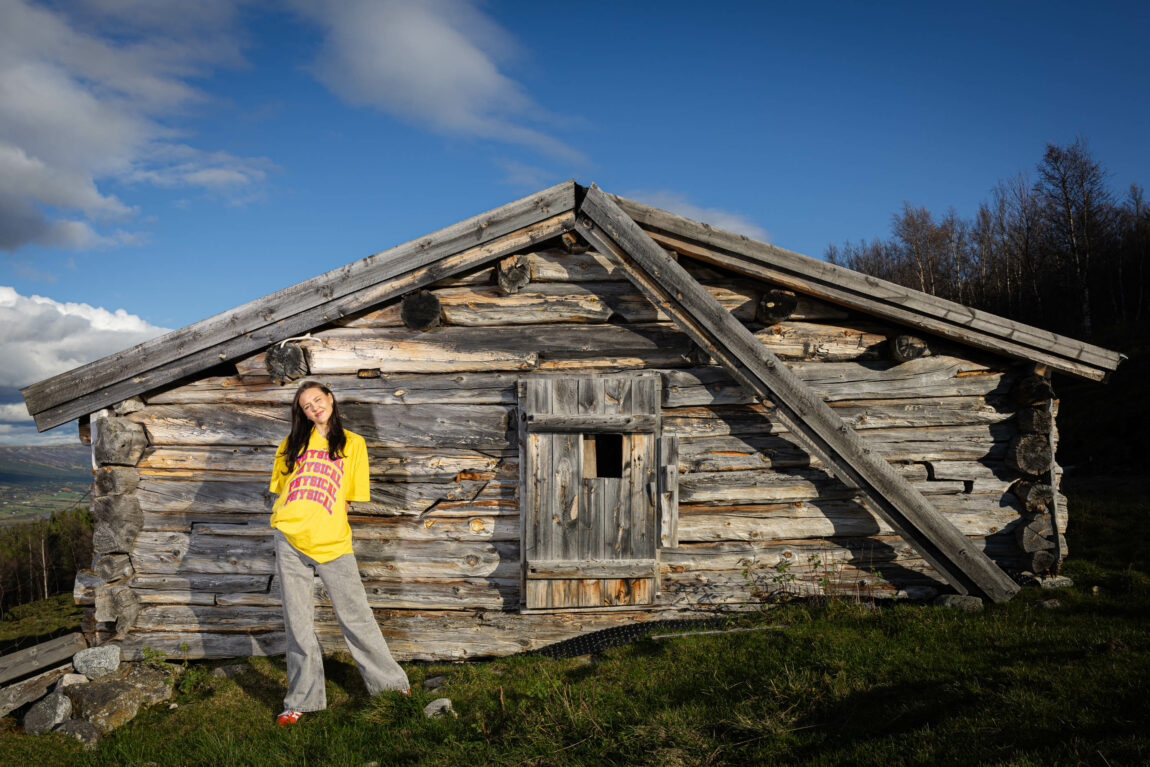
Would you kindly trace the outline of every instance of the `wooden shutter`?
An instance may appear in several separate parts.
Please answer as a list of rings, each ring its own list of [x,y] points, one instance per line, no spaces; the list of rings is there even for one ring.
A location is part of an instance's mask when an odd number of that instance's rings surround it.
[[[533,377],[519,381],[522,536],[525,606],[529,609],[580,608],[653,604],[656,592],[656,552],[660,537],[659,520],[656,511],[660,496],[657,456],[661,380],[657,373],[579,377]]]

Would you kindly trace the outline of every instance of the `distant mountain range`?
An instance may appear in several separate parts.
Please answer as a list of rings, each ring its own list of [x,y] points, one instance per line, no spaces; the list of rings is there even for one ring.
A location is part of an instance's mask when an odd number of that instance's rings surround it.
[[[83,445],[41,446],[0,446],[0,484],[19,484],[53,482],[87,483],[91,481],[91,448]]]

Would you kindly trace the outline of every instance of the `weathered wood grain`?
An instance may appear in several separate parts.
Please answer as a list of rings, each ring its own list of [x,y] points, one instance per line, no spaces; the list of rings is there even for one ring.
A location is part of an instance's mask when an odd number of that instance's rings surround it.
[[[806,445],[849,486],[864,489],[869,504],[900,530],[960,593],[974,589],[997,601],[1009,599],[1019,587],[981,553],[971,548],[963,535],[937,513],[920,494],[893,472],[882,458],[873,455],[837,416],[753,336],[721,307],[622,211],[596,187],[590,188],[583,201],[575,229],[599,250],[613,256],[634,282],[652,301],[676,318],[676,322],[706,352],[723,364],[736,379],[760,396],[781,400],[779,414]]]
[[[341,407],[345,427],[363,436],[370,446],[471,448],[476,449],[509,449],[512,445],[509,431],[509,408],[496,406],[430,405],[369,405],[352,403]],[[282,407],[228,404],[224,405],[152,405],[128,417],[145,425],[152,445],[270,446],[279,444],[290,429],[288,409]]]
[[[5,683],[13,679],[32,674],[46,667],[70,659],[73,654],[87,647],[87,643],[81,633],[70,633],[0,657],[0,683]]]
[[[953,357],[929,357],[899,365],[881,361],[833,363],[821,362],[792,362],[787,366],[826,401],[960,397],[1005,394],[1012,380],[1002,374]],[[721,366],[664,371],[664,407],[709,405],[749,404],[754,400]]]

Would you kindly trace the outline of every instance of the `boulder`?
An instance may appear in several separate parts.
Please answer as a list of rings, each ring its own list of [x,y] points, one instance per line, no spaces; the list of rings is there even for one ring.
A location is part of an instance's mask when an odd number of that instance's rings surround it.
[[[84,744],[87,749],[91,749],[95,747],[100,737],[100,733],[97,727],[91,723],[87,721],[79,719],[71,719],[57,726],[54,731],[74,738]]]
[[[50,730],[69,719],[72,712],[72,702],[62,691],[58,690],[44,697],[30,708],[24,717],[23,724],[25,732],[29,734],[39,734]]]
[[[66,673],[57,683],[56,688],[58,689],[78,684],[83,684],[90,681],[88,677],[82,674],[74,673]]]
[[[983,610],[983,602],[981,598],[974,596],[964,595],[949,594],[940,596],[935,599],[934,604],[938,606],[956,609],[971,613],[979,612]]]
[[[234,678],[246,672],[248,668],[245,664],[233,664],[214,668],[211,673],[211,677],[222,678]]]
[[[439,698],[426,705],[423,710],[424,714],[427,718],[437,718],[449,715],[453,717],[457,716],[452,706],[450,698]]]
[[[107,676],[117,671],[121,662],[120,648],[116,645],[105,645],[81,650],[73,656],[73,666],[76,671],[92,679]]]
[[[423,688],[429,691],[433,691],[442,686],[447,680],[447,676],[436,676],[426,679],[423,683]]]
[[[71,698],[76,716],[89,722],[97,728],[102,735],[107,734],[129,721],[135,716],[143,702],[143,696],[140,689],[124,679],[97,679],[87,684],[64,688],[64,693]]]
[[[143,663],[136,663],[131,665],[121,678],[138,689],[145,705],[151,705],[169,700],[174,696],[174,684],[176,673],[170,666],[159,666]]]

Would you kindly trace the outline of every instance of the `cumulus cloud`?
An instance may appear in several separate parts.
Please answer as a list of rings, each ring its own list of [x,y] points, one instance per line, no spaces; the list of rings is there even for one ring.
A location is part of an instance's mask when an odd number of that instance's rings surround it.
[[[687,218],[706,223],[718,228],[729,230],[760,241],[769,242],[769,234],[765,229],[742,214],[715,208],[702,207],[693,203],[684,195],[678,192],[667,190],[633,190],[621,195]]]
[[[567,161],[581,161],[583,156],[559,140],[530,124],[552,119],[500,65],[517,46],[509,34],[467,0],[296,0],[295,7],[324,30],[324,43],[312,70],[320,81],[344,101],[355,106],[369,106],[443,134],[481,138],[524,146]]]
[[[20,388],[160,335],[168,331],[121,309],[112,311],[84,303],[60,302],[39,295],[25,296],[10,287],[0,285],[0,348],[4,348],[4,365],[0,367],[0,442],[11,444],[31,444],[36,431],[18,392]]]
[[[270,164],[265,160],[234,157],[185,147],[170,122],[207,97],[188,81],[221,66],[233,66],[242,62],[234,1],[217,0],[172,4],[141,0],[85,0],[46,7],[26,0],[0,0],[0,185],[0,249],[12,251],[28,244],[84,249],[134,243],[140,235],[120,229],[107,234],[106,228],[129,220],[139,211],[99,187],[103,180],[113,179],[196,187],[220,193],[246,189],[264,178]]]

